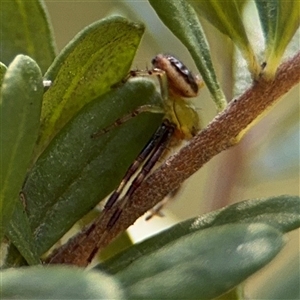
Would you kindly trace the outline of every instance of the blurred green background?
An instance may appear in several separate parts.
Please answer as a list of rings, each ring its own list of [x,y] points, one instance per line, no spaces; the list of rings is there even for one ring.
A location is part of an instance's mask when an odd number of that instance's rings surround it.
[[[156,217],[147,222],[142,218],[129,230],[136,240],[140,240],[150,234],[180,221],[242,200],[286,194],[299,195],[299,145],[300,141],[299,132],[299,85],[292,90],[253,127],[246,135],[239,145],[217,156],[187,181],[177,195],[164,210],[165,218]],[[188,68],[197,73],[197,70],[188,52],[180,42],[162,23],[146,0],[134,1],[68,1],[45,1],[53,26],[54,33],[59,51],[73,38],[76,33],[91,23],[112,14],[119,14],[127,17],[132,20],[141,21],[146,25],[146,32],[132,67],[142,69],[150,67],[152,58],[159,53],[168,53],[172,54],[184,62]],[[299,290],[299,285],[289,281],[289,275],[295,272],[299,274],[299,231],[294,231],[288,235],[287,245],[275,260],[257,274],[247,281],[246,290],[251,299],[283,299],[281,295],[288,297],[288,293],[293,287]],[[203,22],[205,31],[209,42],[216,72],[228,101],[242,91],[250,84],[250,78],[246,71],[246,65],[234,48],[231,42],[207,22]],[[263,39],[253,3],[246,7],[245,14],[250,36],[257,52],[262,53]],[[217,112],[206,88],[192,101],[197,108],[201,117],[203,126],[207,125],[213,118]],[[299,30],[286,51],[286,57],[299,50]],[[283,286],[288,290],[284,295]]]

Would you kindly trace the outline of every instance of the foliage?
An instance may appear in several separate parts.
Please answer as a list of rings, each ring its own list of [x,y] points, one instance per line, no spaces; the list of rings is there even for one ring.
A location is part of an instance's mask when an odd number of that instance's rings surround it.
[[[149,139],[161,121],[161,114],[142,114],[96,140],[91,139],[91,134],[113,122],[119,117],[144,104],[159,104],[162,98],[151,81],[140,79],[122,85],[118,85],[128,72],[145,30],[144,25],[116,16],[95,22],[76,35],[60,54],[55,55],[52,32],[44,5],[41,1],[12,1],[1,3],[1,46],[6,51],[1,52],[0,79],[1,87],[1,196],[0,200],[1,216],[0,238],[9,239],[3,264],[1,297],[8,299],[21,298],[38,299],[77,298],[96,299],[109,298],[120,299],[185,298],[211,299],[219,296],[226,300],[226,292],[233,299],[244,297],[240,293],[241,285],[248,277],[271,261],[283,247],[285,240],[283,234],[300,226],[299,197],[287,195],[241,202],[179,224],[139,244],[133,246],[88,272],[77,268],[32,266],[40,264],[41,257],[78,221],[117,186],[128,167]],[[283,53],[299,26],[299,3],[292,0],[286,8],[281,1],[255,1],[266,40],[265,61],[259,61],[243,25],[242,11],[246,1],[215,1],[149,0],[159,17],[187,48],[201,73],[219,111],[225,108],[225,98],[215,75],[208,45],[197,14],[205,18],[231,39],[240,50],[248,64],[248,69],[255,80],[274,78]],[[44,79],[52,81],[50,88],[43,91]],[[112,275],[103,275],[102,270]]]

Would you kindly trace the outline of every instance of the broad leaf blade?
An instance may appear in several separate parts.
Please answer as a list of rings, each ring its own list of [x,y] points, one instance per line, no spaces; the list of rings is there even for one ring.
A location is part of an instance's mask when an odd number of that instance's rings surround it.
[[[300,291],[299,287],[300,277],[300,272],[299,268],[300,262],[299,252],[295,252],[295,254],[291,257],[290,255],[283,266],[275,272],[271,274],[269,279],[267,283],[261,286],[259,290],[256,292],[254,297],[257,299],[300,299]]]
[[[21,255],[25,258],[26,262],[30,265],[40,264],[40,260],[38,254],[37,254],[32,232],[30,226],[28,218],[25,210],[21,202],[17,202],[13,215],[6,229],[5,234],[18,250]],[[10,256],[6,258],[10,261]],[[13,254],[17,256],[19,254]]]
[[[283,232],[287,232],[295,229],[300,226],[300,198],[296,196],[281,196],[264,199],[252,200],[243,201],[204,215],[197,218],[193,218],[178,224],[160,233],[141,243],[136,244],[118,255],[100,265],[100,268],[111,273],[115,273],[122,269],[141,256],[146,255],[185,235],[189,234],[195,231],[201,230],[212,227],[228,224],[234,224],[258,222],[267,224],[276,228]]]
[[[12,268],[28,265],[26,261],[15,246],[11,243],[10,244],[7,249],[7,254],[5,257],[5,261],[1,267],[2,267],[2,269]]]
[[[144,104],[161,104],[161,99],[152,82],[144,80],[135,80],[100,97],[83,108],[76,117],[72,119],[54,139],[40,157],[28,175],[23,191],[25,195],[27,206],[27,210],[32,229],[36,234],[35,238],[40,255],[50,248],[72,225],[82,217],[114,189],[121,180],[129,166],[133,161],[161,122],[162,114],[143,114],[136,117],[108,133],[97,139],[92,139],[91,134],[106,126],[111,124],[118,118],[123,116],[137,107]]]
[[[264,224],[257,223],[253,224],[246,224],[224,225],[189,234],[167,245],[159,250],[141,258],[133,262],[130,266],[119,272],[115,276],[125,288],[130,299],[212,299],[228,291],[242,282],[273,259],[283,247],[283,241],[281,232],[270,226]]]
[[[188,0],[193,6],[199,15],[205,18],[214,26],[219,30],[230,38],[234,42],[241,52],[248,65],[248,69],[254,78],[257,78],[259,74],[261,69],[256,57],[255,53],[248,39],[244,25],[242,20],[241,11],[241,4],[237,1],[233,0],[229,1],[223,1],[209,0],[205,1],[199,0]]]
[[[274,0],[270,1],[264,0],[255,0],[266,42],[266,66],[264,73],[267,78],[272,79],[275,75],[278,66],[284,53],[285,49],[299,27],[300,21],[300,1],[286,1]]]
[[[225,97],[221,89],[216,77],[211,59],[208,45],[200,23],[196,14],[192,7],[184,0],[166,0],[162,1],[158,0],[149,0],[149,2],[165,25],[174,33],[187,48],[191,54],[209,90],[212,95],[218,109],[220,111],[224,109],[226,105]]]
[[[298,196],[286,195],[281,195],[283,196],[272,197],[264,199],[256,199],[243,201],[205,215],[200,217],[190,224],[193,230],[207,228],[212,226],[216,226],[229,223],[245,223],[258,222],[265,223],[276,228],[285,233],[299,228],[300,224],[300,199]],[[188,225],[187,221],[186,225]]]
[[[0,27],[1,29],[1,61],[8,65],[14,58],[17,54],[26,54],[36,60],[42,71],[44,73],[53,61],[55,56],[51,27],[48,18],[47,13],[42,1],[35,0],[31,1],[23,1],[11,0],[9,1],[1,1],[0,5],[1,9]]]
[[[30,58],[20,54],[9,66],[5,74],[1,91],[1,112],[0,116],[1,132],[0,138],[1,158],[1,189],[0,196],[1,240],[4,233],[4,230],[8,223],[12,215],[16,202],[19,201],[19,195],[31,157],[38,133],[43,91],[42,76],[39,68],[35,62]]]
[[[130,22],[124,18],[115,16],[96,22],[89,26],[79,33],[74,38],[59,55],[45,75],[46,79],[51,80],[53,84],[45,94],[44,98],[42,116],[42,128],[39,140],[39,148],[36,152],[40,153],[48,143],[55,135],[81,108],[92,100],[110,90],[111,86],[122,80],[127,74],[144,31],[143,24]]]
[[[77,268],[50,266],[45,267],[31,267],[5,270],[0,273],[1,279],[1,298],[4,299],[87,299],[125,299],[119,284],[112,278],[99,272],[91,271],[87,272],[81,269]]]

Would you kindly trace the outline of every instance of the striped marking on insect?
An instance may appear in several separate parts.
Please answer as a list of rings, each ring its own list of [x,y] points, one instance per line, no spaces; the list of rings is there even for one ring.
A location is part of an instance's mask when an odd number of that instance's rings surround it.
[[[167,146],[171,140],[177,142],[184,139],[188,140],[200,130],[200,123],[198,115],[196,111],[185,98],[191,98],[197,96],[201,87],[204,85],[202,79],[189,71],[185,65],[173,56],[169,55],[160,54],[152,59],[153,68],[149,70],[131,70],[126,79],[126,81],[134,77],[157,76],[160,84],[160,88],[162,99],[162,106],[145,105],[140,107],[128,114],[117,120],[112,124],[92,135],[95,138],[126,122],[137,115],[144,112],[164,113],[164,118],[162,123],[150,140],[129,168],[118,187],[111,195],[105,204],[103,214],[107,211],[115,207],[115,211],[107,224],[107,229],[112,228],[119,218],[122,212],[124,207],[135,191],[140,185],[152,169],[162,155]],[[128,188],[124,196],[121,197],[125,187],[140,168],[140,170]]]

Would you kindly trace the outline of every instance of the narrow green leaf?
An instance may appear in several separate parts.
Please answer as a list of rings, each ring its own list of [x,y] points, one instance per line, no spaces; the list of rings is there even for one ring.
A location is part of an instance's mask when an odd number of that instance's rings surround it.
[[[218,110],[221,111],[226,107],[226,102],[225,97],[221,89],[216,77],[211,59],[208,45],[200,23],[196,14],[192,7],[184,0],[163,0],[165,1],[157,0],[148,0],[160,18],[164,23],[185,46],[186,46],[194,60],[214,100]]]
[[[214,299],[215,300],[244,300],[245,298],[243,294],[243,284],[242,284],[237,287]]]
[[[205,215],[196,219],[190,225],[193,230],[201,229],[230,223],[249,223],[256,222],[265,223],[276,228],[285,233],[299,228],[300,224],[300,196],[284,195],[281,196],[273,197],[262,199],[256,199],[243,201]]]
[[[271,277],[267,284],[261,286],[259,290],[255,294],[257,295],[256,299],[300,299],[300,290],[299,286],[300,278],[300,269],[299,271],[300,259],[299,253],[295,252],[295,255],[291,257],[290,255],[283,266],[271,275]]]
[[[83,108],[64,128],[53,140],[40,157],[28,175],[23,191],[25,195],[27,204],[26,208],[35,237],[38,249],[40,255],[50,248],[69,228],[115,188],[121,180],[129,166],[133,161],[161,122],[162,115],[149,113],[142,114],[97,139],[92,139],[91,134],[106,126],[111,124],[118,118],[130,112],[137,107],[144,104],[161,104],[161,99],[152,82],[140,79],[128,82],[123,86],[103,95]]]
[[[236,3],[237,9],[238,9],[240,13],[242,13],[246,4],[247,4],[248,0],[239,0],[237,1],[235,0],[235,5]]]
[[[1,157],[0,155],[1,175],[0,208],[1,229],[0,236],[2,238],[5,229],[12,215],[15,204],[19,199],[19,195],[31,157],[38,133],[43,91],[42,76],[39,68],[35,62],[30,58],[20,54],[9,66],[5,74],[2,86],[0,104],[1,111],[0,118],[1,130],[0,141]]]
[[[256,223],[254,224],[230,224],[207,229],[189,234],[148,255],[136,260],[128,267],[119,272],[115,276],[125,288],[129,299],[212,299],[228,291],[242,282],[248,277],[271,261],[283,247],[283,241],[281,232],[272,227],[265,224]]]
[[[257,222],[264,223],[277,228],[284,233],[295,229],[300,226],[300,198],[297,196],[285,196],[274,197],[263,199],[248,200],[237,203],[199,217],[190,219],[180,223],[160,233],[141,243],[136,244],[118,255],[100,265],[99,268],[111,273],[115,273],[129,265],[133,261],[142,256],[150,253],[183,236],[202,229],[228,224],[252,223]]]
[[[112,257],[117,254],[133,245],[133,242],[128,232],[126,231],[121,234],[99,253],[99,257],[100,261],[102,261]]]
[[[21,255],[25,258],[26,262],[30,265],[40,264],[40,260],[38,254],[37,254],[32,232],[30,226],[28,218],[25,210],[21,202],[17,202],[14,211],[13,215],[7,227],[5,234],[18,250]]]
[[[42,1],[34,0],[29,1],[11,0],[9,1],[1,1],[0,6],[1,13],[0,24],[1,31],[0,35],[1,45],[1,61],[8,65],[14,58],[17,54],[26,54],[36,60],[40,67],[43,73],[45,72],[52,62],[55,56],[51,25],[49,23],[47,12]]]
[[[8,245],[7,253],[5,253],[5,260],[2,266],[1,267],[2,269],[13,268],[22,266],[27,265],[27,263],[23,256],[20,253],[16,247],[11,243],[10,243],[9,247]]]
[[[125,299],[119,284],[112,278],[99,272],[91,271],[88,272],[82,269],[76,268],[52,266],[48,266],[46,267],[27,267],[16,269],[9,269],[0,272],[1,280],[1,299],[88,299]]]
[[[278,13],[277,0],[263,0],[257,1],[255,0],[255,2],[260,20],[264,36],[266,40],[266,44],[269,44],[274,38],[276,30],[277,17]]]
[[[275,75],[278,66],[284,53],[285,49],[299,27],[300,21],[300,1],[262,0],[255,0],[266,42],[266,67],[264,71],[264,76],[267,78],[272,79]]]
[[[7,69],[7,68],[4,64],[0,62],[0,87],[1,87],[5,73]]]
[[[225,1],[209,0],[205,1],[199,0],[187,0],[194,7],[198,14],[206,19],[214,26],[220,31],[226,35],[234,42],[241,52],[248,65],[248,69],[254,78],[258,78],[259,74],[261,70],[260,65],[257,60],[255,53],[248,39],[241,15],[241,5],[238,0]]]
[[[121,81],[127,74],[144,31],[143,24],[130,22],[125,18],[114,16],[94,23],[76,35],[74,39],[69,43],[56,59],[53,64],[47,72],[45,78],[50,80],[54,83],[45,94],[44,98],[42,116],[42,129],[40,134],[38,154],[43,149],[54,136],[81,108],[92,100],[110,90],[111,86]]]

